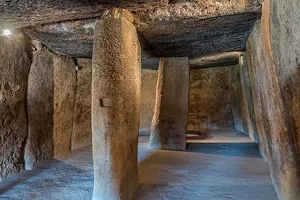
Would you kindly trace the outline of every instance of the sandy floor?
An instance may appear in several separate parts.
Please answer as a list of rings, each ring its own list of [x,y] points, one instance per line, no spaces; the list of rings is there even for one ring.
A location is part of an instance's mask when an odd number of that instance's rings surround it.
[[[224,141],[218,144],[199,144],[193,143],[188,145],[187,151],[152,151],[147,149],[147,136],[140,137],[139,150],[139,178],[140,185],[137,193],[134,199],[139,200],[276,200],[277,198],[270,179],[268,165],[260,156],[257,147],[254,143],[247,142],[239,143],[227,143]],[[92,198],[93,176],[92,155],[90,146],[82,149],[74,151],[69,156],[62,160],[55,160],[39,169],[32,172],[24,172],[4,182],[0,183],[0,199],[31,200],[89,200]],[[219,138],[216,135],[214,139]]]

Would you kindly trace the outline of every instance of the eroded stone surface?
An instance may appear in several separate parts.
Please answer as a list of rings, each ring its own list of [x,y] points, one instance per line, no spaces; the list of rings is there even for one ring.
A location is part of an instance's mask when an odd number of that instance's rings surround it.
[[[75,70],[75,64],[73,59],[66,57],[53,54],[54,76],[54,130],[53,134],[54,146],[54,156],[57,157],[63,155],[67,153],[71,150],[71,139],[73,127],[73,118],[75,98],[76,77]]]
[[[231,98],[228,87],[229,75],[229,67],[217,67],[215,68],[203,69],[191,70],[190,75],[190,89],[189,112],[189,130],[194,130],[199,131],[200,127],[203,129],[219,128],[223,127],[232,127],[233,123],[232,119],[231,102]]]
[[[143,19],[147,21],[136,21],[137,29],[144,42],[144,49],[159,57],[185,56],[192,57],[226,51],[238,51],[245,50],[246,41],[255,21],[260,17],[260,12],[245,13],[230,15],[202,18],[201,17],[191,18],[179,17],[175,19],[166,18],[161,20],[153,20]],[[75,57],[92,58],[92,53],[94,26],[95,19],[88,19],[86,20],[74,21],[31,27],[23,30],[31,37],[39,40],[50,48],[59,52]],[[83,48],[76,48],[79,46]]]
[[[149,147],[152,149],[159,149],[182,150],[186,149],[186,138],[188,118],[189,94],[189,71],[188,58],[184,57],[180,57],[176,58],[161,58],[158,72],[155,107],[151,128],[151,134],[149,142]]]
[[[300,8],[300,4],[296,2],[285,3],[279,0],[265,0],[263,4],[263,9],[262,20],[256,24],[247,44],[247,54],[254,99],[254,106],[255,114],[259,136],[261,152],[267,160],[271,169],[271,173],[279,198],[280,199],[297,200],[300,195],[300,175],[299,128],[300,124],[299,119],[299,85],[299,63],[300,51],[299,47],[300,37],[300,28],[299,24],[300,16],[299,12]]]
[[[53,55],[47,49],[43,48],[38,50],[34,53],[28,80],[27,102],[28,118],[28,134],[24,157],[25,161],[25,169],[29,170],[33,169],[49,160],[53,157],[53,125],[54,123],[53,118],[54,113],[53,78],[54,73],[53,62]]]
[[[95,39],[94,43],[92,85],[92,123],[93,145],[94,173],[94,187],[93,200],[99,200],[106,199],[117,200],[121,199],[130,200],[138,185],[138,175],[137,152],[140,108],[141,52],[136,30],[133,24],[122,18],[105,18],[96,23]],[[125,12],[123,9],[119,12]]]
[[[134,17],[134,23],[137,28],[142,45],[144,49],[159,57],[164,57],[185,56],[192,57],[226,51],[237,51],[244,50],[247,38],[251,30],[256,19],[260,19],[260,5],[257,0],[221,0],[215,1],[195,0],[189,1],[173,1],[168,6],[152,7],[144,9],[131,9]],[[24,30],[29,36],[40,41],[52,49],[70,56],[85,58],[91,58],[92,54],[94,23],[103,14],[103,10],[96,6],[91,14],[91,7],[82,13],[88,3],[83,3],[81,11],[78,13],[77,7],[72,9],[72,13],[68,13],[69,10],[62,12],[55,10],[55,14],[48,10],[43,12],[43,16],[38,16],[38,19],[34,20],[35,16],[32,12],[20,19],[33,18],[30,20],[25,20],[21,25],[19,17],[17,22],[12,15],[8,18],[9,13],[4,13],[3,24],[8,19],[12,21],[18,26],[27,26]],[[50,12],[51,18],[44,17]],[[59,20],[55,18],[60,16]],[[77,5],[75,2],[73,7]],[[76,47],[81,46],[81,48]]]
[[[230,75],[229,86],[232,99],[232,112],[234,124],[234,128],[239,131],[248,134],[248,127],[247,123],[248,115],[248,108],[245,104],[245,98],[243,94],[243,90],[241,78],[241,72],[240,74],[241,67],[240,65],[236,65],[231,67],[230,71]]]
[[[144,37],[155,54],[161,57],[183,56],[194,57],[202,55],[212,54],[227,51],[240,51],[245,49],[245,42],[250,32],[254,22],[260,17],[260,13],[252,12],[239,14],[220,16],[202,19],[196,18],[181,18],[181,21],[173,20],[152,21],[141,25],[138,29],[142,36]]]
[[[232,100],[232,109],[234,125],[235,129],[248,135],[254,141],[258,143],[259,142],[254,113],[253,102],[253,93],[250,81],[250,77],[245,55],[241,55],[239,59],[239,64],[231,68],[230,77],[230,89]]]
[[[190,69],[198,69],[205,68],[218,67],[231,66],[239,64],[239,56],[243,53],[241,52],[225,52],[223,53],[215,54],[211,55],[196,57],[192,59],[191,58],[189,62],[190,66]]]
[[[27,104],[28,116],[28,134],[24,157],[25,161],[25,167],[27,170],[31,170],[43,164],[55,156],[59,156],[70,152],[73,118],[75,86],[76,82],[75,71],[75,64],[73,60],[69,58],[51,53],[48,49],[37,43],[35,45],[37,49],[34,53],[28,80]]]
[[[22,35],[18,35],[11,38],[1,37],[0,35],[0,71],[1,69],[0,78],[0,180],[1,180],[12,174],[19,172],[24,169],[24,161],[23,157],[25,144],[27,135],[27,127],[26,100],[27,82],[31,59],[28,38],[26,38]]]
[[[250,137],[254,142],[259,143],[259,139],[256,125],[254,109],[253,102],[253,92],[252,90],[250,78],[249,71],[247,64],[246,55],[243,55],[243,62],[241,70],[241,78],[243,90],[243,94],[245,98],[245,103],[248,108],[249,115],[247,120],[248,128],[248,132]]]
[[[92,140],[91,116],[91,103],[92,99],[91,94],[92,70],[92,60],[84,59],[77,59],[78,70],[77,75],[76,92],[74,112],[73,128],[72,135],[72,140],[71,144],[72,146],[72,150],[91,144]]]
[[[149,134],[150,132],[152,119],[153,117],[155,105],[156,90],[157,78],[157,70],[148,70],[144,69],[142,70],[141,87],[141,99],[140,124],[140,132],[146,132],[146,134]]]
[[[168,1],[164,0],[119,0],[115,1],[103,0],[94,0],[86,1],[76,0],[72,1],[58,0],[48,0],[44,1],[34,0],[28,0],[18,1],[12,0],[14,1],[5,1],[1,2],[0,9],[1,9],[0,16],[0,24],[7,28],[12,27],[25,27],[40,24],[48,24],[52,22],[56,22],[67,21],[77,19],[83,19],[100,17],[106,9],[116,7],[125,7],[133,9],[152,9],[158,6],[162,6],[167,5]]]

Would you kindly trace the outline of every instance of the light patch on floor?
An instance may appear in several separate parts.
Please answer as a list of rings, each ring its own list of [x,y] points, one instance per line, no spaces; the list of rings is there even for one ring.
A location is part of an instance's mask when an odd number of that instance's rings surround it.
[[[186,142],[191,143],[253,143],[253,140],[248,136],[236,130],[229,128],[224,128],[226,129],[221,129],[211,130],[211,131],[206,139],[200,140],[189,140]]]
[[[139,188],[134,199],[137,200],[277,200],[276,194],[271,182],[268,165],[260,156],[256,144],[247,142],[241,143],[197,144],[196,143],[188,144],[188,149],[185,151],[155,151],[147,149],[149,136],[141,136],[139,146]],[[5,181],[0,184],[0,199],[18,200],[22,199],[31,200],[92,200],[93,176],[92,153],[91,146],[71,152],[70,155],[60,160],[55,160],[37,170],[30,172],[24,172]]]

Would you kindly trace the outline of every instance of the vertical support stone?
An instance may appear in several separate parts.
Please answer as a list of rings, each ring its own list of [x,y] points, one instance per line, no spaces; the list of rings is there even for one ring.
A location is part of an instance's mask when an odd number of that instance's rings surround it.
[[[80,148],[92,144],[92,138],[91,115],[91,93],[92,71],[92,61],[89,59],[77,59],[77,63],[78,67],[75,97],[74,113],[73,126],[71,142],[71,148],[72,150]]]
[[[0,181],[13,174],[22,171],[24,167],[24,162],[23,158],[24,152],[24,147],[26,143],[27,131],[26,95],[28,75],[31,61],[30,46],[30,42],[22,33],[8,38],[0,36],[0,111]]]
[[[162,58],[159,65],[155,109],[152,124],[149,145],[151,149],[185,150],[186,146],[186,137],[188,118],[189,92],[189,69],[188,58],[184,57],[179,57],[177,58]]]
[[[76,80],[75,63],[73,59],[67,57],[53,54],[54,74],[54,130],[53,135],[54,157],[58,158],[70,152],[71,148],[71,141],[73,125],[74,109],[75,98]]]
[[[39,50],[35,52],[33,56],[33,60],[30,71],[28,81],[27,101],[28,119],[28,134],[24,157],[26,170],[31,170],[43,164],[47,161],[53,158],[53,116],[54,112],[53,79],[53,56],[47,49],[43,48],[37,44]]]
[[[101,20],[97,21],[95,27],[94,45],[92,71],[92,127],[93,143],[94,177],[94,185],[93,200],[130,200],[138,185],[138,172],[137,153],[139,122],[140,106],[141,64],[141,55],[140,46],[136,30],[132,22],[132,16],[124,10],[120,9],[112,9],[104,14]]]

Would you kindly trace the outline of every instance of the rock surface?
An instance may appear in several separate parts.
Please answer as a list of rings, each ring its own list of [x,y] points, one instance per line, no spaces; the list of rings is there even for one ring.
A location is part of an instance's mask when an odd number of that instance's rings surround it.
[[[65,154],[69,152],[71,148],[71,139],[73,120],[73,115],[75,96],[75,87],[76,83],[75,68],[75,64],[72,59],[57,55],[52,53],[46,48],[37,43],[35,45],[37,49],[34,53],[33,60],[30,71],[28,81],[27,103],[28,117],[28,134],[24,157],[26,170],[31,170],[53,158],[53,156],[57,157]]]
[[[150,132],[152,119],[153,117],[155,105],[156,92],[157,76],[158,75],[157,70],[152,70],[142,69],[141,84],[141,98],[140,125],[140,133],[143,134],[147,134],[147,136]]]
[[[229,86],[232,99],[232,112],[234,124],[234,128],[239,131],[248,134],[248,127],[247,120],[249,117],[248,107],[246,103],[245,97],[243,93],[243,88],[241,78],[241,68],[245,66],[237,65],[236,65],[231,67],[230,72]]]
[[[154,113],[151,128],[151,133],[149,143],[149,147],[152,149],[183,150],[186,148],[186,138],[188,119],[189,93],[189,80],[190,71],[188,63],[188,58],[184,57],[179,57],[177,58],[161,58],[158,73],[156,92],[156,97]]]
[[[12,27],[20,28],[21,27],[26,27],[39,24],[48,24],[52,22],[70,21],[76,19],[83,19],[101,17],[104,11],[107,9],[115,7],[125,7],[131,9],[152,9],[158,6],[162,6],[167,5],[168,2],[165,0],[119,0],[115,1],[103,0],[92,0],[86,1],[76,0],[68,2],[64,0],[47,0],[43,1],[35,0],[27,0],[17,1],[13,0],[11,1],[5,1],[1,2],[0,7],[1,10],[0,15],[0,24],[7,28]]]
[[[71,146],[72,150],[91,144],[92,140],[91,116],[91,103],[92,99],[91,94],[92,70],[92,60],[82,59],[77,59],[78,70],[77,75],[76,92],[74,112],[73,128]]]
[[[48,51],[47,49],[42,47],[35,52],[34,53],[28,80],[27,102],[28,118],[28,135],[26,145],[24,158],[25,160],[25,169],[31,170],[43,164],[47,161],[53,158],[53,130],[54,119],[53,121],[54,113],[54,103],[53,86],[54,88],[53,79],[54,74],[53,61],[53,54]]]
[[[232,127],[233,123],[232,119],[231,102],[231,97],[229,91],[228,85],[229,77],[229,71],[230,67],[217,67],[215,68],[203,69],[191,70],[190,75],[190,89],[189,112],[189,130],[193,130],[195,129],[198,131],[200,127],[206,129],[217,128]]]
[[[232,109],[234,125],[235,129],[248,135],[254,141],[258,143],[259,141],[256,125],[253,103],[253,93],[250,81],[249,71],[247,66],[246,57],[245,55],[241,55],[240,60],[238,65],[232,67],[230,71],[230,78],[229,83],[232,100]]]
[[[11,38],[0,37],[0,56],[1,60],[0,67],[1,72],[0,75],[0,180],[5,178],[24,169],[24,161],[23,157],[24,153],[24,146],[26,141],[27,133],[26,95],[28,75],[31,61],[31,57],[28,38],[27,38],[22,35],[17,35]]]
[[[175,19],[169,18],[158,20],[140,21],[136,22],[137,29],[141,38],[143,37],[144,49],[159,57],[185,56],[192,57],[196,57],[202,55],[212,54],[227,51],[240,51],[245,50],[246,41],[255,21],[260,18],[260,12],[251,12],[247,13],[204,18],[191,18],[179,17]],[[23,29],[29,36],[40,41],[55,51],[74,57],[88,58],[92,58],[93,36],[95,19],[86,19],[88,20],[73,21],[37,26]],[[79,45],[83,48],[78,48]]]
[[[106,199],[117,200],[122,199],[127,200],[131,199],[138,186],[138,173],[137,152],[140,108],[141,66],[141,55],[140,46],[136,30],[133,24],[125,17],[129,15],[125,10],[113,9],[108,12],[101,21],[96,22],[92,72],[92,123],[93,145],[94,173],[94,185],[93,200],[99,200]]]
[[[76,78],[75,63],[73,59],[66,57],[53,54],[54,76],[54,130],[53,135],[54,145],[54,156],[57,157],[63,155],[67,153],[71,150],[71,141],[73,126],[75,95],[76,82]]]
[[[260,3],[256,0],[220,0],[216,1],[196,0],[185,1],[177,0],[171,2],[168,6],[150,7],[141,9],[137,7],[129,9],[133,13],[134,19],[134,23],[138,31],[140,40],[144,49],[159,57],[173,57],[178,56],[195,57],[227,51],[238,51],[245,50],[246,41],[255,21],[260,18]],[[69,7],[62,12],[56,8],[53,10],[49,9],[45,11],[43,7],[35,10],[30,8],[27,16],[17,9],[9,12],[0,13],[0,23],[4,24],[8,23],[17,27],[22,26],[27,28],[22,29],[31,37],[40,41],[51,49],[56,51],[73,57],[92,58],[92,54],[94,27],[94,23],[103,13],[105,7],[94,5],[98,3],[81,3],[75,2],[73,6],[66,4],[58,5],[59,9],[62,5]],[[43,12],[43,15],[35,15],[39,12]],[[17,20],[15,16],[23,16]],[[156,1],[160,3],[165,1]]]
[[[299,90],[300,86],[299,72],[300,64],[299,60],[300,54],[300,34],[299,36],[300,28],[299,24],[300,18],[300,5],[297,1],[292,1],[288,3],[278,0],[264,0],[263,5],[262,20],[256,23],[255,27],[247,43],[247,57],[251,83],[253,91],[255,116],[259,135],[260,147],[262,153],[270,165],[272,178],[278,194],[279,199],[298,200],[300,195],[300,143],[299,130],[300,126],[299,115],[300,111],[299,100],[300,94]]]
[[[239,56],[243,53],[241,52],[225,52],[223,53],[215,54],[211,55],[196,57],[192,59],[189,60],[190,69],[196,69],[207,68],[218,67],[231,66],[239,64]]]
[[[18,28],[64,21],[71,21],[80,19],[97,18],[101,17],[106,9],[118,6],[122,7],[126,7],[130,10],[134,11],[136,18],[143,18],[146,20],[161,21],[164,19],[177,19],[182,17],[187,18],[194,18],[209,17],[227,14],[241,13],[247,11],[251,11],[253,10],[260,11],[258,0],[220,0],[216,1],[196,0],[188,0],[190,1],[180,0],[169,1],[165,0],[144,0],[116,1],[114,2],[105,0],[99,1],[78,1],[66,2],[62,0],[47,1],[29,0],[24,0],[22,1],[6,1],[1,4],[0,23],[4,26],[14,27]]]

